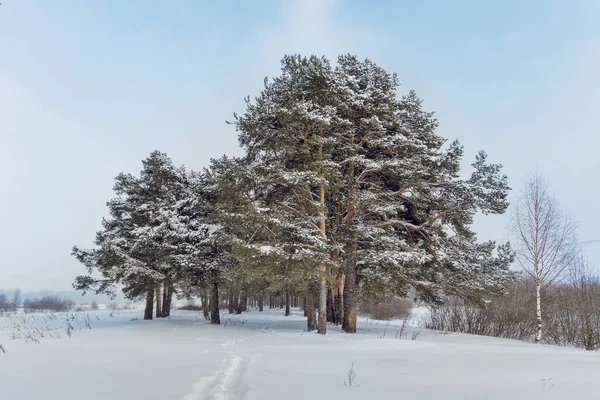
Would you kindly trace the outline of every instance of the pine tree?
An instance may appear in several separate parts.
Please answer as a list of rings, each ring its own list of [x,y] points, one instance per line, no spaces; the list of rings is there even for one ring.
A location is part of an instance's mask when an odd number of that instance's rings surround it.
[[[326,330],[326,308],[328,268],[331,264],[331,244],[327,234],[327,223],[325,195],[333,168],[328,157],[335,143],[329,136],[336,108],[328,103],[332,98],[332,71],[327,59],[314,57],[287,56],[282,62],[282,75],[271,82],[265,81],[265,88],[254,104],[248,101],[245,115],[236,118],[235,124],[238,131],[240,143],[246,152],[243,163],[250,188],[250,204],[256,207],[254,214],[261,222],[257,224],[269,229],[261,248],[269,253],[275,264],[288,264],[278,268],[286,271],[292,268],[295,277],[311,275],[319,281],[319,315],[318,332],[324,334]]]
[[[166,154],[154,151],[148,159],[142,161],[143,167],[139,178],[129,174],[122,173],[116,176],[114,190],[118,196],[107,203],[111,217],[102,221],[103,229],[97,233],[95,242],[96,248],[92,250],[73,249],[73,255],[87,267],[90,274],[96,269],[102,275],[102,279],[95,279],[90,276],[78,276],[73,287],[80,290],[94,290],[98,293],[114,293],[114,286],[119,283],[123,285],[123,291],[128,298],[134,299],[146,295],[146,304],[145,319],[151,319],[155,288],[167,279],[172,272],[169,262],[171,251],[168,240],[168,229],[163,214],[168,205],[173,203],[182,192],[181,188],[184,171],[176,169]]]
[[[163,216],[169,231],[167,240],[172,251],[171,260],[175,267],[171,279],[177,282],[181,289],[182,294],[189,295],[201,292],[205,293],[203,306],[207,303],[211,303],[211,323],[220,324],[219,311],[219,284],[223,280],[227,269],[236,263],[229,251],[224,229],[217,217],[216,210],[219,197],[216,184],[212,179],[208,171],[202,173],[192,172],[184,178],[183,192],[179,201],[172,203],[171,207],[167,208]]]
[[[455,293],[475,298],[490,290],[499,289],[511,276],[508,270],[511,252],[505,247],[501,248],[497,259],[493,257],[494,244],[477,244],[469,226],[476,212],[503,213],[508,205],[506,200],[508,189],[506,177],[499,174],[500,165],[487,165],[485,153],[481,153],[473,165],[475,170],[470,180],[460,180],[458,172],[463,149],[455,141],[444,151],[444,139],[435,133],[437,123],[432,114],[422,110],[421,102],[413,91],[398,101],[396,96],[397,76],[388,73],[368,60],[361,62],[353,56],[340,56],[336,75],[342,99],[338,113],[349,122],[339,147],[339,163],[347,183],[342,193],[347,206],[343,218],[345,274],[343,330],[355,333],[359,286],[376,285],[384,290],[391,289],[398,295],[404,295],[410,287],[417,289],[425,299],[436,300],[441,293]]]
[[[336,277],[333,293],[343,300],[343,312],[338,305],[338,320],[343,314],[343,328],[347,333],[356,331],[357,299],[361,291],[376,288],[389,295],[404,295],[413,287],[426,300],[441,301],[445,294],[453,293],[478,300],[491,290],[498,290],[512,277],[508,269],[512,254],[507,244],[496,251],[493,243],[478,243],[470,227],[475,212],[502,213],[507,208],[507,178],[500,175],[500,165],[487,165],[485,152],[477,156],[472,177],[465,181],[458,177],[463,148],[456,142],[444,148],[445,140],[436,134],[437,123],[432,114],[422,110],[422,104],[413,91],[403,98],[397,99],[398,78],[368,60],[359,62],[354,56],[343,55],[333,71],[324,58],[285,57],[282,63],[282,75],[265,84],[265,88],[253,104],[248,98],[245,115],[236,118],[235,124],[246,155],[241,162],[246,188],[245,212],[236,213],[238,220],[247,220],[253,237],[245,236],[240,242],[260,252],[247,258],[262,258],[262,265],[300,262],[293,270],[301,275],[302,265],[310,265],[305,271],[320,278],[320,299],[326,300],[325,271],[331,267]],[[326,302],[320,301],[319,332],[324,324]],[[283,278],[286,268],[272,268],[272,273]]]

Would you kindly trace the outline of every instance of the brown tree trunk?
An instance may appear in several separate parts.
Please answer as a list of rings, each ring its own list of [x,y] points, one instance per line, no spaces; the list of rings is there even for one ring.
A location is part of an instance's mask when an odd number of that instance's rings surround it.
[[[348,244],[348,248],[346,252],[345,275],[343,295],[343,299],[344,313],[342,325],[342,330],[348,333],[356,333],[357,304],[355,299],[357,286],[356,253],[358,238],[358,232],[354,231],[352,235],[352,242]],[[351,181],[348,191],[348,199],[346,221],[347,226],[352,226],[356,215],[355,204],[356,194],[355,171],[354,161],[349,162],[348,175]],[[354,134],[351,138],[351,145],[355,144]],[[358,152],[357,150],[354,154],[355,156]]]
[[[233,314],[237,308],[235,302],[235,298],[236,298],[234,289],[233,288],[229,288],[228,296],[229,298],[228,300],[229,314]]]
[[[356,321],[358,312],[356,299],[357,283],[357,272],[355,259],[356,243],[355,241],[351,254],[351,255],[347,261],[346,266],[343,297],[344,305],[344,314],[342,326],[342,330],[348,333],[356,333]],[[357,239],[357,234],[355,234],[353,238]]]
[[[211,294],[211,302],[210,300],[211,308],[211,313],[210,318],[211,324],[220,325],[220,312],[219,301],[218,284],[216,280],[213,282],[213,286]]]
[[[312,332],[317,331],[317,319],[314,299],[314,295],[311,293],[306,296],[306,308],[305,308],[307,319],[307,331]]]
[[[336,278],[332,288],[333,296],[333,307],[335,324],[338,325],[342,324],[344,313],[343,295],[344,289],[344,272],[342,267],[338,267],[333,271]],[[336,203],[335,224],[336,228],[342,225],[342,217],[344,210],[344,204],[339,196]],[[335,249],[332,253],[331,258],[335,265],[339,265],[339,250]]]
[[[308,301],[307,299],[308,295],[305,295],[303,299],[303,306],[302,304],[303,309],[303,313],[304,317],[307,317],[307,313]]]
[[[144,320],[152,320],[153,318],[153,312],[154,294],[155,290],[154,287],[150,286],[147,290],[146,303],[144,315]]]
[[[325,274],[326,268],[323,264],[320,268],[320,275],[318,305],[318,334],[326,334],[327,324],[327,282]],[[325,195],[324,186],[319,186],[319,195],[320,207],[319,216],[321,219],[319,223],[319,227],[323,236],[326,237],[325,205]]]
[[[344,316],[344,304],[343,300],[344,296],[344,282],[345,276],[343,271],[339,271],[336,280],[335,285],[334,296],[335,302],[334,307],[336,314],[335,318],[336,322],[336,326],[342,323]]]
[[[285,316],[290,316],[291,314],[291,296],[289,292],[286,292],[285,295]]]
[[[172,284],[166,284],[164,291],[166,294],[166,299],[163,303],[163,317],[170,317],[170,313],[172,305],[172,300],[174,292],[174,288]]]
[[[335,307],[334,309],[335,300],[332,289],[328,287],[327,306],[327,322],[334,324],[336,324],[335,317]]]
[[[203,316],[207,322],[210,320],[210,308],[209,293],[209,289],[205,288],[203,289],[202,290],[202,295],[201,297],[202,307]]]
[[[168,299],[169,295],[169,289],[170,285],[168,283],[164,283],[163,287],[162,296],[162,312],[161,317],[164,318],[169,316],[170,314],[170,303]]]
[[[236,314],[240,314],[245,311],[246,311],[247,305],[247,296],[245,292],[245,290],[241,290],[240,293],[236,311]]]
[[[261,294],[259,297],[258,302],[259,312],[263,312],[264,308],[264,296]]]
[[[155,314],[156,318],[161,318],[162,316],[162,285],[160,282],[156,287],[156,309]]]
[[[244,290],[240,299],[242,313],[247,311],[248,304],[248,300],[246,291]]]

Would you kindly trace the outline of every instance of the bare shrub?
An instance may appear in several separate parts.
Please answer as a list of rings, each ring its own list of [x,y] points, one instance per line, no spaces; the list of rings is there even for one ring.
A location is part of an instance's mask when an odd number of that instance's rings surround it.
[[[39,341],[36,337],[35,330],[32,334],[32,332],[27,332],[26,336],[25,334],[25,339],[26,343],[30,342],[30,341],[35,343],[39,343]]]
[[[74,328],[69,319],[68,321],[67,319],[66,323],[66,327],[65,329],[68,336],[71,337],[73,332]]]
[[[377,320],[382,320],[386,321],[394,319],[408,318],[413,305],[411,301],[407,299],[395,299],[393,300],[376,302],[374,301],[363,301],[359,304],[359,308],[361,315]]]
[[[181,306],[177,308],[178,310],[189,311],[202,311],[203,309],[203,307],[199,305],[193,304],[186,304],[188,305]]]
[[[401,325],[396,327],[395,338],[398,339],[405,339],[407,336],[406,330],[408,319],[406,319],[408,318],[404,319],[402,324]]]
[[[589,268],[582,260],[572,272],[570,281],[557,287],[553,292],[552,301],[548,303],[546,321],[547,319],[547,341],[554,344],[565,345],[574,345],[589,350],[597,350],[600,346],[600,277]]]
[[[521,280],[511,286],[507,295],[493,298],[487,306],[483,308],[458,298],[451,298],[443,305],[433,309],[426,327],[438,330],[491,336],[523,340],[534,340],[537,332],[537,322],[530,317],[536,313],[536,301],[535,292],[530,289],[535,284],[529,280]],[[543,318],[546,324],[545,335],[542,340],[546,343],[567,346],[574,346],[590,350],[597,350],[600,346],[600,277],[584,265],[573,270],[569,281],[554,284],[541,294],[545,305],[543,312]]]
[[[387,330],[390,324],[390,321],[387,321],[384,326],[384,329],[382,333],[379,333],[378,331],[377,336],[382,339],[386,337]]]
[[[248,321],[245,319],[239,319],[230,317],[228,318],[227,318],[222,321],[222,325],[223,327],[227,327],[228,325],[235,326],[242,326]]]
[[[426,323],[427,328],[439,330],[500,337],[524,340],[529,340],[534,337],[536,330],[536,321],[530,317],[534,315],[536,306],[535,291],[531,290],[532,284],[531,280],[521,280],[512,284],[509,288],[508,294],[492,298],[485,308],[457,297],[450,297],[445,304],[431,309],[430,320]]]
[[[91,324],[91,316],[88,312],[83,318],[84,322],[86,328],[90,330],[92,329]]]
[[[357,386],[359,385],[355,385],[356,377],[356,375],[354,367],[354,361],[347,373],[347,379],[344,380],[344,385],[348,387]]]

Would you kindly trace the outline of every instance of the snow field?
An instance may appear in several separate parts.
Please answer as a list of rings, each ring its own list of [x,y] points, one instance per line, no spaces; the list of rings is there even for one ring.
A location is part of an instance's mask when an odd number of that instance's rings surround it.
[[[222,314],[222,326],[210,326],[198,312],[175,311],[170,319],[143,321],[139,310],[115,312],[111,318],[106,311],[85,312],[75,315],[75,320],[91,313],[92,329],[75,329],[70,337],[64,332],[64,312],[50,321],[39,313],[28,322],[30,329],[40,325],[61,332],[61,336],[39,338],[39,343],[11,338],[15,323],[22,321],[20,314],[0,317],[0,342],[8,351],[0,356],[0,399],[38,400],[155,399],[214,400],[267,399],[412,399],[416,400],[513,399],[600,399],[600,354],[574,349],[530,344],[509,340],[422,330],[410,322],[401,338],[397,338],[402,322],[360,321],[358,335],[349,335],[330,325],[327,336],[304,332],[306,323],[300,310],[285,318],[281,309],[235,315]],[[352,387],[344,385],[353,362],[356,378]],[[421,331],[416,340],[411,340],[412,333]]]

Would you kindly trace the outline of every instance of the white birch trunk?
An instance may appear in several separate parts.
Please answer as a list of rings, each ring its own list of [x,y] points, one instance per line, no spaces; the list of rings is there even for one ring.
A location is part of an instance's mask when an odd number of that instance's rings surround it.
[[[541,298],[541,285],[539,280],[537,280],[536,285],[536,316],[537,328],[535,342],[538,343],[541,341],[542,337],[542,321]]]

